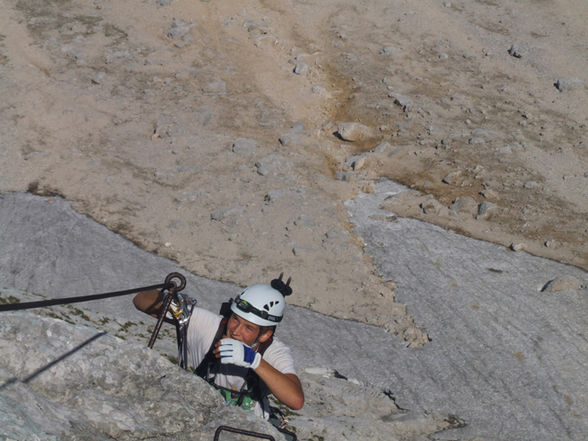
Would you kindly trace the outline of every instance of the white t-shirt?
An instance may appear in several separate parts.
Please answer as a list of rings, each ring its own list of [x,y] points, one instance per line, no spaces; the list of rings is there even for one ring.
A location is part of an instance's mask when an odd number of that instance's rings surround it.
[[[187,360],[190,367],[195,369],[204,358],[211,346],[218,329],[222,316],[196,306],[192,313],[188,327],[187,336]],[[263,354],[263,359],[279,371],[285,374],[296,374],[293,360],[289,347],[275,338]],[[215,384],[222,387],[236,391],[240,391],[244,384],[247,373],[250,369],[228,364],[220,364],[221,371],[215,377]],[[263,410],[258,402],[255,408],[255,413],[264,418],[268,419],[267,409]]]

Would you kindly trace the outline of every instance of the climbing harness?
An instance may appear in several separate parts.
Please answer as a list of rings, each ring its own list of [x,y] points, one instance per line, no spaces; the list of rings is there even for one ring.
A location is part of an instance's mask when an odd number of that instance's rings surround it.
[[[214,338],[205,356],[194,371],[198,375],[219,391],[227,403],[238,406],[246,410],[250,410],[254,407],[256,402],[264,403],[263,407],[269,410],[269,420],[276,429],[285,435],[289,441],[296,441],[297,437],[294,433],[286,429],[289,423],[284,414],[277,408],[270,405],[264,390],[263,382],[253,370],[249,369],[240,390],[234,390],[219,386],[215,382],[215,378],[220,369],[220,362],[213,353],[217,343],[226,333],[227,324],[230,316],[235,311],[235,307],[246,313],[252,312],[267,320],[270,316],[249,303],[242,305],[238,304],[240,296],[236,300],[230,299],[222,304],[220,311],[222,318]],[[292,279],[290,277],[285,284],[282,279],[284,273],[280,273],[280,277],[271,281],[271,287],[285,297],[292,294],[292,289],[289,285]],[[257,347],[257,352],[262,355],[273,342],[273,335]],[[277,322],[281,321],[281,310],[280,316],[270,321]]]
[[[233,300],[231,299],[221,305],[220,313],[223,317],[220,323],[215,336],[205,356],[194,372],[218,390],[228,403],[234,405],[241,407],[247,410],[251,410],[257,401],[261,401],[262,397],[261,385],[258,376],[251,370],[249,369],[241,390],[237,391],[221,387],[215,383],[215,377],[219,370],[220,361],[216,357],[213,352],[217,343],[226,333],[227,324],[231,313],[231,307]],[[273,335],[271,338],[257,347],[257,352],[263,355],[265,351],[270,345],[273,340]]]

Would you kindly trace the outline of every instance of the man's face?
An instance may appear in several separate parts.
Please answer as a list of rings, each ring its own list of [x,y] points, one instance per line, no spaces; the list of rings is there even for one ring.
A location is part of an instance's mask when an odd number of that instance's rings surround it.
[[[248,346],[252,346],[256,341],[259,335],[260,328],[259,326],[244,319],[233,313],[230,317],[227,324],[227,337],[240,341]]]

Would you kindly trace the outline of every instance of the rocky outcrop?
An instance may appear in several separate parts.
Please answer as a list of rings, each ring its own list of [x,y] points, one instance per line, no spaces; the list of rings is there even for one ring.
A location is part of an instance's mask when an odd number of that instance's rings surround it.
[[[124,339],[81,323],[97,319],[91,311],[68,315],[69,324],[59,316],[68,308],[59,307],[46,318],[35,313],[3,312],[0,328],[0,434],[10,439],[118,440],[210,440],[219,426],[224,425],[270,435],[277,439],[283,439],[273,426],[235,407],[227,406],[215,390],[195,375],[181,369],[157,351],[147,349],[136,334],[126,333]],[[341,439],[344,435],[359,439],[381,440],[414,439],[457,425],[446,416],[399,410],[391,397],[381,390],[344,377],[332,368],[307,368],[301,374],[308,402],[301,411],[287,413],[291,428],[302,439]],[[107,323],[108,319],[104,315],[100,321]]]
[[[219,425],[236,426],[272,435],[278,438],[278,433],[267,423],[252,418],[235,408],[226,406],[219,395],[199,378],[184,371],[156,352],[89,327],[68,324],[59,319],[39,316],[29,313],[3,313],[0,329],[0,350],[2,357],[0,364],[0,433],[10,439],[19,439],[134,440],[143,439],[176,440],[181,439],[210,440]]]

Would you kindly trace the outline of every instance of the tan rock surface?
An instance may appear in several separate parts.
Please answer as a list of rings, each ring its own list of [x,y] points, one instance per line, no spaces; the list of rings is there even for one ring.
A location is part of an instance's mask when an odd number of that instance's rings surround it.
[[[246,285],[285,272],[292,275],[295,293],[291,301],[327,314],[369,322],[399,333],[417,346],[427,339],[401,305],[394,303],[393,282],[381,280],[351,229],[342,201],[372,187],[373,180],[386,176],[419,190],[390,208],[399,216],[414,216],[473,236],[506,244],[524,242],[526,251],[588,268],[588,180],[586,58],[588,5],[581,1],[466,2],[236,1],[78,1],[0,0],[0,190],[63,194],[80,211],[136,242],[142,247],[175,260],[195,274]],[[458,198],[468,196],[481,203],[485,195],[501,207],[483,219],[420,208],[428,193],[445,208]],[[375,129],[377,136],[348,143],[335,135],[339,123],[355,122]],[[346,159],[362,153],[361,167],[353,168]],[[234,147],[237,139],[251,142]]]

